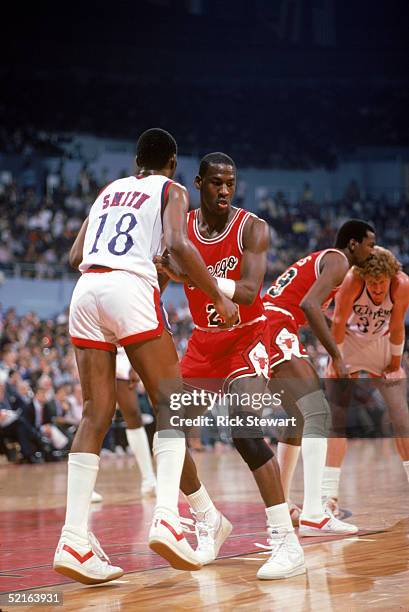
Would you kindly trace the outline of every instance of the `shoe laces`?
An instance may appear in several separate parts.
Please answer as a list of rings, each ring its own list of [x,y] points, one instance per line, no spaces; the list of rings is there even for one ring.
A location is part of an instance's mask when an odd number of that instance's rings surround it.
[[[198,543],[199,548],[204,548],[213,547],[216,525],[212,525],[207,519],[207,512],[196,512],[190,508],[193,519],[181,519],[181,523],[184,522],[188,526],[194,526],[193,530],[188,529],[188,533],[195,533]]]
[[[260,553],[263,554],[270,555],[270,559],[272,559],[279,553],[285,542],[285,533],[277,533],[276,529],[267,526],[267,531],[268,535],[267,540],[267,545],[256,543],[255,542],[255,546],[261,549],[266,552]]]
[[[89,542],[90,542],[91,548],[94,553],[101,561],[108,563],[110,563],[110,561],[108,557],[102,548],[98,540],[95,535],[91,532],[88,532]]]

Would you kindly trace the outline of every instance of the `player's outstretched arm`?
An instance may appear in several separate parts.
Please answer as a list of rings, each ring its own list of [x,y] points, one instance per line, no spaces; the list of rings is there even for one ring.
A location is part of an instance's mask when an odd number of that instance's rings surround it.
[[[406,312],[409,306],[409,278],[404,272],[400,272],[392,279],[391,288],[391,294],[394,304],[392,310],[389,329],[390,334],[391,354],[392,354],[391,361],[385,370],[384,375],[389,373],[396,372],[400,369],[405,339],[405,320]]]
[[[339,377],[347,377],[347,372],[341,354],[326,322],[321,308],[324,301],[334,288],[341,284],[348,270],[348,263],[342,255],[334,252],[330,252],[323,257],[323,267],[320,274],[315,282],[301,301],[300,306],[304,312],[312,330],[332,358],[334,370]]]
[[[70,251],[69,256],[69,262],[72,267],[77,269],[81,263],[83,258],[83,250],[85,238],[86,231],[88,226],[88,216],[83,223],[81,228],[78,234]]]
[[[169,188],[168,199],[163,218],[163,226],[165,243],[170,255],[183,272],[192,280],[194,284],[211,298],[218,313],[224,320],[226,327],[232,327],[237,321],[237,309],[231,300],[224,296],[214,279],[210,274],[200,254],[187,235],[187,214],[189,203],[187,190],[179,185],[174,184]]]
[[[255,217],[250,217],[245,225],[243,233],[243,247],[244,247],[240,273],[240,280],[235,282],[235,286],[234,293],[232,298],[235,303],[249,305],[253,303],[258,293],[265,276],[267,260],[267,251],[269,244],[269,233],[267,224],[262,220]]]
[[[354,302],[362,290],[364,282],[360,277],[351,270],[349,270],[340,288],[335,297],[335,306],[333,320],[331,330],[332,334],[337,345],[341,345],[344,341],[347,321],[352,311]]]

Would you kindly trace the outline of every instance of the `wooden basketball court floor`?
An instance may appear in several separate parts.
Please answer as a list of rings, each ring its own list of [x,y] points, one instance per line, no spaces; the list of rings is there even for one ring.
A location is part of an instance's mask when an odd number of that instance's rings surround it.
[[[24,594],[41,591],[63,592],[64,606],[24,605],[17,607],[1,602],[0,611],[24,610],[109,611],[158,610],[249,610],[346,612],[375,610],[409,612],[409,485],[391,440],[355,440],[350,443],[341,483],[342,506],[361,530],[358,536],[334,539],[303,538],[307,569],[306,575],[278,581],[261,581],[256,579],[256,571],[266,558],[254,543],[265,543],[264,510],[251,476],[234,450],[224,453],[194,453],[203,480],[219,506],[234,524],[234,530],[222,550],[220,559],[199,571],[190,573],[175,571],[148,549],[145,542],[155,501],[139,499],[138,490],[139,477],[131,457],[102,458],[96,489],[104,495],[104,503],[93,506],[92,527],[114,564],[121,565],[127,572],[122,578],[109,584],[90,587],[71,582],[53,571],[50,566],[64,516],[66,463],[26,466],[0,464],[0,592],[18,592]],[[302,499],[302,465],[297,467],[293,497],[296,502]],[[183,515],[187,515],[187,506],[182,502]]]

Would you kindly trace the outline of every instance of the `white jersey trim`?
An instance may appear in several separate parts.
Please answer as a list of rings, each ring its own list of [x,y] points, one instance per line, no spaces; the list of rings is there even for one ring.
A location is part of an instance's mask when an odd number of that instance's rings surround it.
[[[224,240],[230,231],[234,222],[235,222],[239,214],[242,209],[237,208],[236,212],[228,224],[223,233],[218,236],[214,238],[204,238],[200,233],[198,223],[198,215],[201,208],[194,210],[194,218],[193,225],[194,233],[197,239],[204,244],[214,244]]]
[[[324,250],[320,253],[320,254],[316,259],[314,265],[316,280],[320,275],[320,264],[322,259],[326,254],[330,252],[334,252],[339,254],[344,257],[347,262],[349,263],[347,258],[345,254],[340,251],[339,249],[333,248],[329,248]]]

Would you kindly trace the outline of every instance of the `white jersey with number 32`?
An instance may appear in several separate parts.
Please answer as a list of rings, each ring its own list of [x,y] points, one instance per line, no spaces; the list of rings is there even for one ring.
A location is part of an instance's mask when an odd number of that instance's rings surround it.
[[[378,305],[374,303],[369,294],[365,284],[360,294],[355,300],[350,317],[347,322],[347,334],[350,333],[363,340],[370,342],[388,333],[393,304],[389,291],[382,303]]]
[[[98,196],[91,208],[85,237],[82,262],[79,268],[82,273],[94,265],[133,272],[146,278],[154,287],[158,284],[156,270],[152,260],[154,256],[161,252],[163,235],[162,222],[163,209],[166,204],[168,189],[173,182],[163,175],[150,175],[146,176],[131,176],[117,180],[106,186]]]

